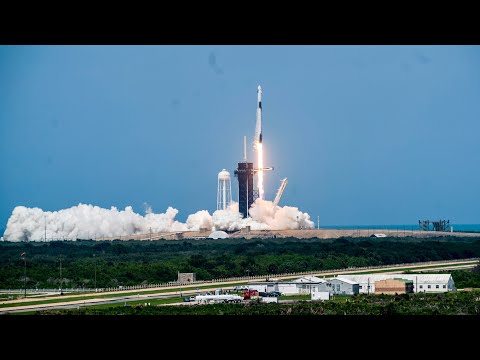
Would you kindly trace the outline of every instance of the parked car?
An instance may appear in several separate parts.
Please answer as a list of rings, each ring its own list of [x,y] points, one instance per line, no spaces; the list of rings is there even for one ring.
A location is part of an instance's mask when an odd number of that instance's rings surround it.
[[[278,297],[284,295],[281,292],[277,291],[273,291],[267,294],[269,295],[267,296],[272,297]]]
[[[191,302],[195,301],[195,296],[189,296],[191,297],[186,297],[184,298],[184,302]]]

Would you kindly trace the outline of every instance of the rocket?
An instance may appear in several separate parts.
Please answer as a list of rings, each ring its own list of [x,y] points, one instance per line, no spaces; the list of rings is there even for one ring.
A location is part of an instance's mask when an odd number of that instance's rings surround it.
[[[257,103],[256,122],[255,133],[254,142],[255,144],[260,143],[262,143],[262,100],[261,102],[262,94],[262,90],[260,85],[259,84],[257,91]]]

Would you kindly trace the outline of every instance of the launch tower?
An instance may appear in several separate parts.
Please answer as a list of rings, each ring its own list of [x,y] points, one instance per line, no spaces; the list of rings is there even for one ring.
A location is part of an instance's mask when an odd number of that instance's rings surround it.
[[[247,161],[246,150],[246,137],[244,137],[244,157],[243,161],[238,163],[238,168],[234,171],[234,175],[238,178],[239,187],[238,200],[239,206],[239,210],[243,215],[244,218],[249,217],[249,209],[254,201],[253,181],[253,177],[254,173],[253,163]]]

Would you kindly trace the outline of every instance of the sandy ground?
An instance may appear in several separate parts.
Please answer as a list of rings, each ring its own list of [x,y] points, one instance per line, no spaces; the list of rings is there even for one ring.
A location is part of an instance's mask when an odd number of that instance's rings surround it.
[[[380,233],[394,237],[414,237],[423,238],[449,236],[462,237],[480,237],[480,234],[456,232],[441,232],[429,231],[409,230],[400,228],[397,230],[371,229],[322,229],[300,230],[252,230],[247,232],[245,229],[229,234],[230,238],[260,239],[275,238],[286,238],[290,237],[297,238],[302,238],[334,239],[342,237],[368,237],[373,234]],[[211,231],[188,231],[186,232],[172,232],[145,234],[140,234],[125,236],[107,237],[97,238],[97,240],[113,240],[117,239],[124,240],[157,240],[161,239],[170,240],[195,239],[202,239],[206,238],[210,235]]]

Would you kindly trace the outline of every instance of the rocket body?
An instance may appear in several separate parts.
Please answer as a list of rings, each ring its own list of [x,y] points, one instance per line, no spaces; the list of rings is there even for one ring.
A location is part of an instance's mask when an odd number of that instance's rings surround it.
[[[254,141],[255,144],[260,143],[262,143],[262,90],[260,85],[259,84],[257,91],[257,106],[256,119],[256,123]]]

